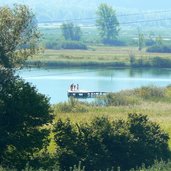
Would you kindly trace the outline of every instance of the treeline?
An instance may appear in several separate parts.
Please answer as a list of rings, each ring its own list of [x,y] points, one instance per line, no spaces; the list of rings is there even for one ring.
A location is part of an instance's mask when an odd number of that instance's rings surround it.
[[[136,40],[133,41],[133,38],[129,38],[129,40],[120,37],[120,33],[121,27],[120,22],[115,10],[109,5],[105,3],[101,3],[96,10],[96,16],[95,23],[96,29],[90,34],[85,32],[90,32],[85,27],[84,31],[84,33],[79,25],[69,21],[64,22],[60,27],[60,32],[61,32],[59,37],[57,40],[57,35],[54,36],[56,37],[53,41],[49,40],[45,40],[45,48],[52,49],[87,49],[87,45],[97,44],[101,44],[113,46],[137,46],[139,51],[146,48],[147,53],[148,52],[165,53],[170,53],[171,51],[171,45],[170,41],[164,41],[160,35],[156,35],[152,32],[146,35],[143,32],[143,30],[137,29],[137,34],[134,33],[136,37],[135,36]],[[94,38],[94,40],[88,41],[82,38],[87,36],[91,37],[92,35]]]

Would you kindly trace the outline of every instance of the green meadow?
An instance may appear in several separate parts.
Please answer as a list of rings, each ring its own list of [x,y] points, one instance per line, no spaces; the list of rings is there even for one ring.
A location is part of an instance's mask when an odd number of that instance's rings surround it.
[[[33,57],[28,59],[27,64],[30,65],[34,65],[34,66],[38,65],[50,67],[61,66],[59,67],[66,66],[93,66],[97,67],[104,66],[128,67],[132,66],[139,67],[167,67],[171,65],[170,54],[168,53],[147,53],[144,48],[142,51],[138,51],[138,47],[120,47],[102,46],[98,45],[100,46],[91,46],[86,50],[47,50],[47,49],[43,51],[37,55]]]

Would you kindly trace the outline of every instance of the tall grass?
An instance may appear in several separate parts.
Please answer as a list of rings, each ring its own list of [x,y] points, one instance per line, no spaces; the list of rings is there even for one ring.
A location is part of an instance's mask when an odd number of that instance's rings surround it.
[[[129,170],[131,171],[170,171],[171,169],[171,161],[166,162],[162,161],[158,162],[160,161],[156,161],[154,165],[150,167],[146,168],[147,167],[143,166],[140,168],[134,169]],[[79,163],[77,167],[76,165],[70,168],[70,171],[85,171],[85,167],[80,164],[82,163]],[[23,170],[21,171],[47,171],[49,170],[40,169],[36,170],[38,169],[34,169],[28,166]],[[14,169],[5,169],[7,168],[0,167],[0,171],[18,171]],[[109,169],[108,167],[106,170],[107,171],[116,171],[120,171],[120,168],[117,168],[117,170],[116,169],[114,170],[114,168]],[[58,169],[60,168],[56,167],[55,169],[55,166],[53,170],[50,171],[62,171]]]

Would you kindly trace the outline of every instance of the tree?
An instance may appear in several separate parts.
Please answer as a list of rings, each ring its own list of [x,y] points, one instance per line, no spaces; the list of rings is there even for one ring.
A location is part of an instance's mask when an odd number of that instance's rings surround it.
[[[139,167],[143,164],[147,166],[153,164],[155,160],[167,160],[169,157],[169,151],[168,142],[169,138],[168,134],[164,132],[160,129],[159,125],[150,121],[146,115],[138,114],[129,114],[127,121],[123,120],[118,120],[112,121],[104,117],[98,118],[93,119],[91,122],[82,124],[73,124],[70,120],[64,121],[60,120],[55,124],[54,131],[54,139],[57,145],[57,157],[61,170],[68,170],[72,165],[77,165],[80,160],[85,167],[85,170],[105,170],[109,168],[120,166],[122,170],[128,170],[132,168]]]
[[[7,7],[9,6],[1,7],[0,10],[0,66],[7,67],[5,68],[10,68],[21,65],[27,58],[29,56],[31,56],[36,53],[37,49],[37,43],[39,39],[39,31],[38,33],[35,17],[34,15],[27,6],[23,5],[14,5],[13,8]]]
[[[159,47],[163,45],[163,40],[161,36],[159,35],[160,36],[156,37],[156,46],[160,46]]]
[[[15,167],[19,170],[25,167],[26,163],[33,159],[34,155],[44,148],[48,145],[48,139],[49,131],[46,126],[51,123],[52,117],[50,108],[49,99],[43,95],[37,92],[37,90],[35,87],[13,75],[13,73],[5,69],[1,69],[0,72],[0,136],[0,165],[7,167]]]
[[[115,12],[112,7],[107,5],[108,4],[101,4],[98,8],[97,13],[98,19],[96,20],[96,24],[100,32],[100,35],[103,41],[103,42],[108,43],[109,43],[116,40],[119,32],[119,23],[116,16]]]
[[[14,167],[20,170],[25,167],[26,163],[33,160],[40,150],[47,147],[48,143],[48,139],[49,131],[47,125],[51,123],[52,119],[51,111],[50,107],[49,100],[46,96],[39,93],[35,87],[24,81],[17,76],[14,75],[15,71],[15,67],[19,66],[26,60],[28,56],[31,56],[37,52],[37,44],[39,37],[39,33],[37,29],[36,21],[33,13],[24,5],[14,5],[14,8],[4,7],[0,8],[0,136],[0,165],[7,167]]]
[[[72,23],[67,23],[65,24],[66,23],[62,24],[61,28],[63,36],[65,39],[66,40],[74,40],[79,41],[81,38],[81,33],[82,35],[81,30],[79,26],[74,26],[74,24]]]
[[[138,28],[138,50],[141,51],[144,45],[144,34],[142,33],[141,32]]]

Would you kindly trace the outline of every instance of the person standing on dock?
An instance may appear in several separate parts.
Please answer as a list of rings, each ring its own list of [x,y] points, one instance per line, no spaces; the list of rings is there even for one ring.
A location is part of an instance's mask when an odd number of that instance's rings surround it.
[[[71,84],[70,87],[70,91],[73,91],[74,85],[75,84]]]
[[[77,91],[79,91],[79,84],[77,84]]]
[[[77,85],[73,84],[73,91],[76,91],[76,86]]]

